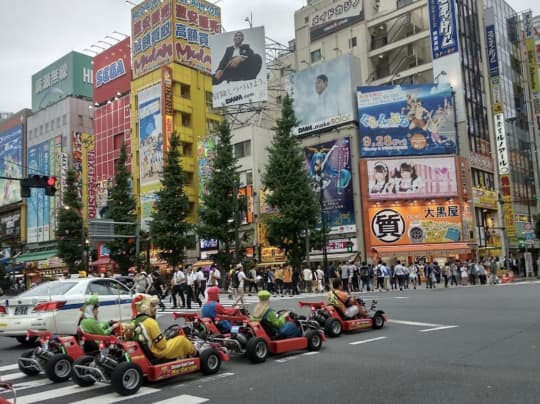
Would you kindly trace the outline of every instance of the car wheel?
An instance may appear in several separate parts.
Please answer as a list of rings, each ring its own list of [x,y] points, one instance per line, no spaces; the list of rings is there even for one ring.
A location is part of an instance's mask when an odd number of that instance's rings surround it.
[[[221,359],[218,353],[215,349],[208,349],[203,351],[200,355],[200,362],[201,370],[203,374],[208,375],[214,374],[218,372],[221,366]]]
[[[15,337],[16,341],[23,345],[32,345],[37,341],[37,337],[32,337],[20,336]]]
[[[249,340],[246,346],[246,350],[247,356],[250,361],[254,363],[261,363],[265,361],[268,356],[269,352],[268,351],[268,347],[266,342],[263,338],[259,337],[254,337]]]
[[[307,330],[305,334],[305,338],[307,339],[308,350],[313,351],[319,351],[322,345],[322,338],[319,332],[311,330]]]
[[[31,364],[26,361],[21,361],[23,360],[19,359],[18,363],[18,367],[21,372],[29,376],[34,376],[40,374],[40,369],[36,366],[38,365]],[[20,358],[27,359],[31,358],[33,357],[34,349],[23,352],[20,357]]]
[[[71,372],[71,378],[74,383],[82,387],[87,387],[92,385],[96,383],[96,382],[92,377],[84,375],[85,371],[79,370],[77,371],[82,375],[79,377],[74,367],[78,365],[87,366],[95,360],[92,356],[83,356],[76,360],[73,364]]]
[[[383,327],[385,322],[384,316],[380,313],[376,313],[373,317],[372,322],[372,328],[375,329],[379,329]]]
[[[111,375],[111,383],[115,391],[119,394],[125,396],[135,394],[139,389],[142,383],[143,375],[141,368],[136,364],[132,362],[122,362],[114,369]]]
[[[331,337],[339,337],[342,331],[342,327],[341,323],[338,319],[332,318],[330,318],[325,321],[324,328],[326,333]]]
[[[56,354],[48,361],[45,367],[45,373],[50,380],[57,383],[65,381],[69,379],[71,373],[73,361],[72,358],[64,354]]]

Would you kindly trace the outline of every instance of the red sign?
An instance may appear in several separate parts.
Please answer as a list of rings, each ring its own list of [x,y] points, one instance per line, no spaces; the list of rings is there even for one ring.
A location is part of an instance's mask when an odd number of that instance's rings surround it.
[[[128,37],[99,54],[94,57],[93,61],[94,89],[93,99],[95,103],[101,104],[116,97],[118,93],[123,94],[130,91],[131,73],[131,57],[130,38]]]

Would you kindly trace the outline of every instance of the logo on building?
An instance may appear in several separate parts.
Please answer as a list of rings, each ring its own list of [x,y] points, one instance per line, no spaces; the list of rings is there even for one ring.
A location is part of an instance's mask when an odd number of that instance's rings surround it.
[[[399,212],[391,209],[383,209],[374,216],[371,223],[371,229],[373,233],[377,238],[379,240],[386,243],[392,243],[401,239],[405,232],[405,220]]]

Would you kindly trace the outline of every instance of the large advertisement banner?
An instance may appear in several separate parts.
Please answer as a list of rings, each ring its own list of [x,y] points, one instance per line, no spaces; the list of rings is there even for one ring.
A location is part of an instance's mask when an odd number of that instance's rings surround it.
[[[354,91],[356,82],[360,76],[359,60],[349,55],[345,55],[325,63],[321,63],[296,73],[289,76],[289,95],[293,98],[295,115],[300,124],[295,132],[299,135],[306,135],[313,132],[329,129],[356,120],[356,108],[354,102]]]
[[[331,231],[337,232],[342,227],[351,227],[351,232],[355,230],[355,224],[351,165],[350,138],[345,138],[310,146],[304,148],[306,160],[306,164],[314,191],[318,194],[322,193],[322,211],[325,216],[327,228]]]
[[[212,166],[216,153],[216,149],[218,138],[212,135],[198,140],[197,145],[198,181],[198,187],[199,203],[200,209],[203,209],[203,197],[209,194],[208,185],[212,176]]]
[[[94,84],[93,98],[94,102],[101,103],[114,98],[118,92],[125,93],[130,91],[131,73],[131,57],[130,38],[128,37],[99,54],[94,57],[93,62]]]
[[[0,176],[9,178],[0,178],[0,207],[21,201],[20,188],[20,183],[18,179],[22,177],[22,126],[19,125],[0,134]]]
[[[375,157],[438,154],[456,154],[456,138],[454,112],[450,84],[444,84],[429,84],[384,86],[359,86],[357,92],[360,139],[360,150],[362,157]]]
[[[461,211],[461,205],[449,203],[440,203],[438,204],[426,204],[399,206],[394,206],[390,208],[372,206],[368,209],[370,232],[369,240],[371,245],[394,245],[428,243],[453,242],[463,241]]]
[[[213,35],[208,39],[212,53],[212,64],[213,108],[263,101],[267,101],[267,84],[265,60],[265,39],[264,26],[249,29]]]
[[[142,90],[138,94],[139,143],[139,162],[141,194],[141,201],[143,222],[149,219],[153,204],[155,200],[155,193],[159,188],[160,180],[160,176],[163,166],[163,139],[162,124],[161,101],[161,85],[157,84]]]
[[[458,190],[455,162],[453,157],[442,157],[440,158],[421,158],[374,160],[367,161],[368,182],[369,180],[368,199],[373,200],[436,198],[457,196]]]
[[[27,243],[47,241],[50,241],[50,218],[51,202],[53,198],[45,195],[45,189],[33,188],[31,191],[31,197],[27,199]],[[49,175],[51,155],[54,145],[52,140],[36,145],[28,149],[28,175]]]
[[[428,5],[430,22],[430,26],[432,50],[433,59],[440,58],[458,51],[458,43],[456,17],[454,0],[429,0]]]
[[[311,27],[310,28],[310,38],[311,42],[336,32],[363,20],[364,16],[363,0],[341,0],[335,1],[331,5],[321,9],[314,7],[316,11],[310,18]]]

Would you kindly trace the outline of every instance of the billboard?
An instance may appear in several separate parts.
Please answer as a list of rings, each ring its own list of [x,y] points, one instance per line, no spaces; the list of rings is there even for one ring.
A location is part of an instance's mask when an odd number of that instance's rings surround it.
[[[38,72],[32,76],[32,110],[35,111],[41,110],[54,103],[69,96],[77,96],[92,99],[93,84],[92,57],[73,51]]]
[[[360,140],[360,151],[362,157],[375,157],[417,155],[438,154],[456,154],[456,137],[454,111],[452,100],[452,92],[449,84],[443,84],[391,85],[358,87],[357,93]]]
[[[130,91],[131,73],[131,58],[130,37],[126,38],[94,57],[93,62],[94,86],[93,101],[100,104],[114,98],[118,92],[125,93]]]
[[[132,33],[133,47],[132,51],[133,63],[133,78],[137,78],[164,65],[174,62],[193,68],[206,73],[210,73],[211,65],[209,42],[209,35],[221,32],[221,9],[211,3],[201,0],[196,1],[190,0],[147,0],[132,9]]]
[[[0,233],[3,239],[10,238],[20,238],[21,234],[21,216],[20,212],[7,212],[0,215]]]
[[[161,84],[157,84],[142,90],[138,94],[139,160],[139,169],[141,192],[141,202],[143,223],[149,219],[152,209],[153,204],[156,198],[155,193],[160,188],[160,176],[163,166],[163,140],[162,123],[161,100]]]
[[[494,77],[499,76],[498,51],[497,50],[496,33],[495,26],[492,24],[486,26],[486,32],[487,50],[488,58],[489,76]]]
[[[336,32],[363,20],[364,18],[363,0],[340,0],[332,2],[334,3],[322,9],[313,8],[317,11],[310,17],[310,38],[311,42]]]
[[[498,171],[500,175],[509,174],[510,172],[510,168],[506,136],[504,114],[500,113],[494,115],[495,136],[497,155]]]
[[[0,177],[9,177],[7,178],[0,178],[0,207],[21,201],[19,178],[22,178],[22,150],[23,136],[22,125],[18,125],[0,134]]]
[[[288,91],[293,100],[293,105],[296,118],[299,122],[299,126],[294,131],[299,135],[305,135],[313,132],[325,130],[348,123],[356,119],[356,109],[354,101],[354,91],[356,83],[360,76],[359,60],[349,55],[345,55],[327,62],[318,64],[289,76]]]
[[[368,200],[387,200],[429,198],[451,197],[458,195],[458,187],[456,173],[455,159],[451,157],[446,157],[432,158],[419,158],[372,160],[367,160],[368,192]]]
[[[208,185],[212,176],[213,161],[215,157],[218,137],[213,135],[197,140],[197,153],[198,175],[198,198],[201,210],[203,207],[203,198],[209,194]]]
[[[374,246],[381,245],[395,245],[427,243],[458,242],[463,240],[461,213],[462,209],[459,204],[448,203],[436,203],[412,205],[394,206],[390,208],[373,206],[368,209],[369,243]]]
[[[428,5],[430,25],[432,52],[433,60],[454,53],[458,52],[458,33],[456,21],[456,9],[454,0],[429,0]]]
[[[267,100],[267,82],[265,60],[265,38],[264,27],[258,27],[210,36],[209,41],[212,57],[211,63],[213,91],[213,108],[219,107],[243,104]]]
[[[53,202],[54,198],[45,195],[45,189],[33,188],[31,191],[31,197],[26,199],[27,203],[27,218],[26,222],[27,230],[27,243],[48,241],[51,239],[50,235],[55,229],[50,227],[51,214],[54,207]],[[33,146],[28,149],[28,175],[53,175],[51,168],[54,167],[54,138]]]
[[[349,231],[356,231],[355,224],[351,165],[350,138],[345,138],[310,146],[304,148],[306,167],[308,171],[313,189],[318,194],[322,193],[322,211],[325,217],[327,227],[330,231],[338,232],[341,227],[349,228]]]

